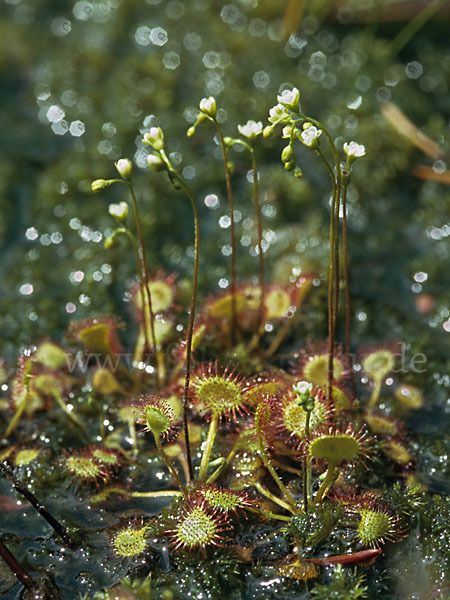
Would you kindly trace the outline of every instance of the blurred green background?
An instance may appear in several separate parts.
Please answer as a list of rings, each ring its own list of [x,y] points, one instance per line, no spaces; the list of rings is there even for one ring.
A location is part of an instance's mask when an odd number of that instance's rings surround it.
[[[225,134],[236,135],[236,125],[250,118],[264,121],[281,88],[293,84],[301,89],[303,110],[325,123],[339,144],[354,139],[366,146],[368,156],[356,164],[349,192],[349,218],[356,343],[393,337],[411,343],[411,351],[422,351],[437,369],[429,376],[444,384],[443,358],[450,329],[446,292],[448,288],[449,184],[414,176],[415,165],[425,165],[436,178],[445,177],[449,143],[450,79],[449,14],[447,2],[346,2],[282,0],[237,0],[233,3],[208,0],[92,0],[1,0],[0,53],[2,122],[0,176],[1,228],[1,354],[13,360],[22,346],[49,336],[60,340],[70,320],[102,312],[114,312],[130,319],[124,295],[135,275],[133,255],[124,242],[120,250],[106,251],[102,243],[115,224],[107,211],[108,203],[127,199],[121,185],[92,196],[90,180],[115,176],[114,161],[126,155],[136,161],[135,175],[151,266],[188,277],[192,267],[192,228],[189,203],[173,191],[163,176],[147,172],[139,132],[155,123],[164,127],[171,157],[192,186],[201,205],[202,233],[201,287],[205,294],[217,290],[219,281],[228,278],[229,230],[218,224],[227,211],[219,149],[208,126],[200,127],[197,136],[188,140],[184,133],[195,117],[200,97],[216,96]],[[262,142],[259,151],[268,273],[284,281],[292,266],[325,274],[329,191],[327,175],[316,157],[305,149],[297,150],[306,175],[301,183],[284,172],[278,156],[283,144],[276,136]],[[255,237],[247,155],[235,153],[236,171],[232,180],[236,196],[239,277],[256,276]],[[391,101],[440,148],[434,156],[426,155],[382,116],[381,110]],[[326,334],[319,318],[306,333],[317,336]],[[215,195],[208,208],[203,199]]]

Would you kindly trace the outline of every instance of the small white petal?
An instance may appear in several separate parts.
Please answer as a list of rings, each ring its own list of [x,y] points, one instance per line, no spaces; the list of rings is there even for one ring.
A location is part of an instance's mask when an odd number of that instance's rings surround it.
[[[238,125],[238,130],[241,135],[250,139],[254,139],[263,132],[263,126],[262,122],[255,122],[254,120],[250,120],[244,125]]]

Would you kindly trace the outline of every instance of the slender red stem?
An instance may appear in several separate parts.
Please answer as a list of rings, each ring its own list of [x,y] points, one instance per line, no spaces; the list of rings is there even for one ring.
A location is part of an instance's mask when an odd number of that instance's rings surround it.
[[[198,282],[200,243],[200,238],[199,215],[197,203],[191,190],[184,180],[172,167],[170,171],[180,184],[186,193],[190,200],[194,216],[194,265],[192,289],[190,310],[186,344],[186,368],[183,401],[183,425],[186,449],[186,457],[190,479],[194,478],[193,468],[191,454],[187,415],[189,398],[189,391],[191,370],[192,352],[192,342],[195,318]],[[166,164],[170,164],[167,160]]]
[[[227,193],[230,212],[230,234],[231,256],[231,280],[230,284],[231,300],[231,336],[232,344],[234,345],[236,338],[236,254],[235,231],[234,208],[234,204],[231,183],[231,177],[228,162],[228,149],[220,125],[216,119],[213,120],[217,128],[218,133],[222,148]]]
[[[253,177],[253,196],[257,225],[259,269],[259,286],[261,295],[259,309],[259,325],[262,324],[264,317],[265,291],[264,272],[264,260],[262,244],[262,238],[263,234],[261,214],[259,201],[258,178],[258,174],[255,148],[251,146]]]
[[[347,222],[347,189],[349,181],[349,177],[344,177],[342,201],[343,213],[342,223],[343,241],[343,265],[345,288],[345,354],[347,363],[350,370],[350,376],[353,396],[356,397],[356,386],[351,353],[350,342],[351,312],[350,288],[349,281],[348,256],[348,245]]]
[[[156,340],[154,325],[154,316],[150,291],[149,286],[149,274],[143,237],[141,223],[137,206],[137,199],[131,182],[128,179],[127,181],[132,199],[138,235],[142,260],[144,285],[150,316],[150,326],[153,344],[155,351],[156,355],[158,351]],[[160,378],[161,374],[157,368],[156,379],[158,388],[160,385]],[[146,305],[145,298],[143,295],[142,300],[144,310],[146,310]]]

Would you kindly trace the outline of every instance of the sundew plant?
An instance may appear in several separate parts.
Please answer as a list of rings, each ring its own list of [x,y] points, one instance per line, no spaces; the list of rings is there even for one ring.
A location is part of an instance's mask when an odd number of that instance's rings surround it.
[[[133,23],[130,35],[142,56],[123,65],[120,58],[106,70],[125,90],[119,102],[104,76],[97,84],[108,101],[100,105],[102,141],[94,145],[80,120],[69,121],[70,108],[93,105],[70,89],[56,99],[44,65],[35,92],[40,117],[56,136],[74,138],[66,179],[77,183],[77,204],[56,204],[42,219],[67,216],[67,227],[79,237],[72,256],[61,243],[66,232],[25,229],[26,242],[59,247],[55,262],[42,260],[43,281],[55,281],[60,269],[80,293],[70,300],[58,285],[49,285],[47,304],[36,301],[12,353],[13,329],[5,324],[8,351],[0,361],[0,596],[6,600],[217,600],[324,599],[442,600],[450,594],[448,462],[443,410],[430,382],[444,386],[442,346],[438,334],[426,339],[436,366],[431,368],[420,341],[405,334],[420,326],[419,314],[446,332],[448,313],[425,288],[428,273],[414,266],[414,318],[409,329],[395,326],[406,312],[401,277],[396,275],[405,240],[417,236],[415,205],[388,211],[390,190],[397,201],[404,196],[394,175],[409,164],[399,134],[434,160],[432,167],[417,165],[413,176],[426,182],[424,196],[433,199],[447,178],[445,134],[435,143],[391,101],[391,92],[402,78],[395,58],[445,3],[433,1],[389,42],[379,42],[375,25],[391,14],[383,2],[364,7],[288,1],[281,12],[277,2],[242,0],[220,6],[220,27],[209,3],[148,0],[144,3],[178,29],[181,42],[174,42],[161,24]],[[80,22],[90,28],[88,60],[92,82],[102,72],[102,45],[117,40],[108,24],[117,13],[122,32],[134,13],[124,2],[83,2],[51,21],[51,34],[65,39]],[[337,46],[323,25],[327,18],[368,22],[359,42],[364,52],[353,52],[352,37]],[[197,87],[193,76],[177,75],[183,106],[173,104],[172,76],[186,57],[200,49],[207,75]],[[371,78],[353,64],[364,59],[384,73],[382,82],[373,75],[377,113],[360,137],[357,124],[370,100]],[[182,29],[191,12],[216,36],[223,24],[230,31],[212,51],[199,34]],[[335,112],[325,107],[342,101],[332,90],[346,85],[347,69],[355,76],[355,90]],[[23,0],[7,0],[21,28],[34,21]],[[284,61],[300,61],[286,76],[269,67],[281,43]],[[91,264],[92,279],[103,283],[97,296],[79,285],[88,274],[76,264]],[[241,93],[239,80],[250,70],[256,94]],[[20,295],[33,297],[34,286],[27,281],[19,286]],[[412,81],[420,69],[411,60],[404,70]],[[438,86],[438,67],[421,86]],[[55,299],[70,324],[62,332]],[[428,230],[439,241],[447,235],[445,226]],[[228,76],[231,54],[244,57]],[[34,338],[27,329],[42,316],[42,324]],[[401,224],[397,246],[386,235]],[[25,259],[36,264],[40,254],[32,247]],[[450,72],[450,54],[442,57],[441,71]],[[303,48],[315,44],[306,67]],[[433,255],[436,263],[446,254],[441,245]],[[85,249],[86,240],[97,248],[95,256]]]
[[[224,290],[203,300],[197,291],[202,246],[200,218],[195,191],[171,161],[170,142],[157,124],[145,129],[139,143],[146,149],[148,183],[160,176],[179,193],[179,202],[189,202],[192,210],[192,282],[181,298],[176,275],[167,273],[148,260],[140,218],[145,209],[145,189],[136,190],[133,181],[134,164],[126,157],[115,161],[116,176],[92,181],[92,193],[107,194],[111,186],[121,186],[123,199],[107,209],[117,225],[104,242],[105,253],[134,253],[137,277],[127,292],[138,326],[132,356],[126,353],[121,341],[123,325],[117,317],[101,314],[71,324],[67,336],[77,354],[49,339],[24,351],[11,382],[5,437],[9,443],[2,451],[2,472],[18,494],[39,511],[55,534],[35,545],[36,564],[23,556],[16,542],[1,542],[4,560],[31,597],[69,598],[72,575],[79,581],[77,562],[85,562],[86,591],[77,591],[79,598],[218,598],[229,593],[237,598],[270,597],[274,594],[319,597],[337,586],[339,598],[369,598],[369,587],[384,586],[379,566],[389,546],[406,538],[414,516],[424,502],[424,490],[414,475],[414,448],[407,431],[384,398],[386,380],[395,371],[399,353],[394,342],[355,351],[350,345],[352,321],[347,222],[347,190],[351,175],[360,160],[370,160],[363,145],[349,140],[338,146],[325,126],[304,111],[297,87],[283,87],[265,122],[253,120],[237,125],[236,132],[223,131],[215,97],[203,98],[187,138],[209,129],[221,151],[229,210],[230,252],[229,283]],[[304,174],[296,153],[301,144],[318,158],[316,166],[330,181],[328,265],[324,282],[318,273],[295,271],[284,284],[273,283],[264,261],[263,228],[259,189],[265,178],[258,168],[258,153],[265,137],[280,137],[281,166],[301,187]],[[240,160],[250,162],[252,175],[248,191],[255,215],[255,277],[240,279],[234,227],[233,174]],[[326,284],[327,337],[308,340],[301,351],[286,355],[283,349],[288,340],[296,345],[302,336],[302,305]],[[399,382],[394,390],[395,402],[404,411],[419,409],[423,402],[419,389]],[[344,321],[344,340],[336,339],[339,319]],[[46,436],[53,439],[59,429],[57,441],[51,448],[43,446]],[[57,562],[44,560],[50,544]],[[19,553],[19,560],[9,551],[12,544]],[[82,515],[91,514],[84,526]]]

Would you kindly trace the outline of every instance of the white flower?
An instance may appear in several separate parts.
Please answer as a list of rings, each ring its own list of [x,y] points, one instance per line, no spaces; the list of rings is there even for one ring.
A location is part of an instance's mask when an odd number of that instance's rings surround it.
[[[249,139],[252,140],[262,133],[263,129],[263,125],[261,121],[257,122],[253,120],[249,120],[245,125],[238,125],[237,128],[240,134]]]
[[[282,138],[287,139],[289,139],[291,136],[293,127],[289,125],[287,126],[285,126],[282,131]]]
[[[119,159],[115,164],[117,170],[121,176],[125,179],[129,178],[131,174],[132,170],[132,165],[131,161],[127,158],[122,158],[124,159]]]
[[[108,210],[109,214],[114,217],[121,221],[125,220],[128,214],[128,206],[126,202],[121,202],[118,204],[110,204]]]
[[[304,381],[300,381],[293,385],[293,389],[297,394],[302,395],[306,393],[310,393],[312,389],[313,385],[311,383]]]
[[[201,99],[200,103],[199,104],[200,111],[211,117],[215,117],[217,112],[216,105],[216,101],[214,97],[210,96],[211,97]]]
[[[318,137],[322,134],[322,130],[318,129],[315,125],[311,125],[301,132],[301,141],[307,146],[313,148],[317,145],[317,141]]]
[[[295,87],[291,90],[284,90],[281,94],[277,96],[277,101],[287,107],[293,110],[297,110],[299,105],[300,91]]]
[[[286,110],[285,106],[282,104],[278,104],[271,108],[269,112],[269,121],[273,124],[283,123],[287,123],[290,119],[290,117]]]
[[[158,156],[153,154],[149,154],[147,157],[147,163],[150,169],[154,171],[158,172],[165,168],[165,165],[162,159]]]
[[[364,145],[357,143],[353,141],[352,142],[343,144],[343,149],[349,161],[351,162],[357,158],[363,157],[366,153]]]
[[[162,129],[159,127],[151,127],[149,131],[144,134],[143,142],[158,151],[162,150],[164,147],[164,135]]]

